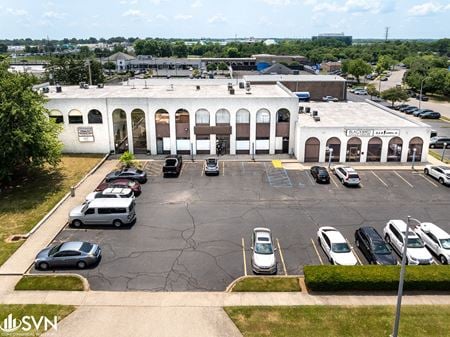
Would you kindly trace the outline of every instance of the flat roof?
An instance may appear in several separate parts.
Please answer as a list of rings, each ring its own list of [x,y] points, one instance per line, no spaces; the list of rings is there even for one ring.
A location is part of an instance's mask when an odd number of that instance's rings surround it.
[[[243,80],[251,82],[253,81],[260,82],[276,82],[281,81],[290,82],[288,81],[297,82],[345,82],[346,80],[340,76],[334,75],[246,75]]]
[[[429,127],[428,125],[419,121],[411,121],[393,111],[386,110],[370,103],[362,102],[312,102],[310,103],[299,103],[299,106],[310,107],[312,111],[318,111],[318,115],[321,120],[316,122],[311,115],[305,113],[299,114],[299,119],[298,123],[299,127],[313,127],[317,128],[324,127],[332,127],[375,128],[418,127]]]
[[[106,86],[102,89],[92,85],[89,89],[82,89],[78,86],[62,86],[62,93],[57,93],[55,87],[50,87],[50,91],[46,96],[50,99],[71,99],[116,98],[231,98],[245,98],[249,99],[254,98],[285,98],[294,97],[292,93],[278,85],[251,85],[251,94],[246,94],[246,89],[239,89],[239,85],[234,85],[235,95],[230,95],[228,91],[227,84],[205,85],[195,82],[188,85],[186,84],[168,83],[164,85],[148,84],[146,89],[143,85]],[[195,87],[200,85],[200,91]]]

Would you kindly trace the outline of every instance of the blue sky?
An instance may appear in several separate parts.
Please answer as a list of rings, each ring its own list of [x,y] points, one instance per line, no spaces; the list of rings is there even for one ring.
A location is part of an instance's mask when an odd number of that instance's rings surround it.
[[[68,37],[110,37],[114,36],[194,38],[207,37],[276,37],[305,38],[320,33],[343,32],[356,38],[383,38],[385,26],[390,26],[390,38],[437,38],[450,37],[450,0],[255,0],[95,0],[39,0],[0,0],[0,38],[42,38],[47,37],[57,39]]]

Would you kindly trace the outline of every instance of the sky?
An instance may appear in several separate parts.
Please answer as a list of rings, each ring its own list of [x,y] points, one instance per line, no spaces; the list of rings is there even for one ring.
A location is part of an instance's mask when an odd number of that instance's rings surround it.
[[[320,33],[344,33],[355,38],[384,38],[385,27],[389,27],[389,37],[414,39],[450,37],[450,0],[242,0],[54,0],[0,0],[0,38],[43,38],[58,39],[74,37],[78,38],[123,36],[128,37],[193,38],[244,38],[248,37],[307,38]]]

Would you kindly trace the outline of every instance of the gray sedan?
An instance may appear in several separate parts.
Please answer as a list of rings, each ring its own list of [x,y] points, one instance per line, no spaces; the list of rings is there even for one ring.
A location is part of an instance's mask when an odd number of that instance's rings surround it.
[[[46,248],[39,252],[35,259],[35,268],[38,269],[45,270],[57,268],[75,268],[83,269],[89,266],[95,265],[101,258],[101,250],[99,246],[88,242],[74,241],[70,241],[54,246]]]

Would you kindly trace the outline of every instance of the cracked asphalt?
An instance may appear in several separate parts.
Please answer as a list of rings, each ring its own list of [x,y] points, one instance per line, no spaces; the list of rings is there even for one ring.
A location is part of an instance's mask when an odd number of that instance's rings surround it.
[[[180,178],[163,178],[157,168],[160,162],[148,162],[146,169],[149,173],[149,182],[142,186],[142,195],[136,199],[137,222],[133,227],[120,229],[104,228],[64,229],[53,241],[84,240],[99,243],[103,251],[103,259],[97,267],[78,272],[88,278],[91,288],[95,290],[201,291],[222,291],[236,278],[244,275],[242,237],[245,241],[246,271],[251,274],[250,257],[250,240],[252,228],[260,226],[269,227],[279,241],[287,274],[300,274],[304,265],[321,263],[311,241],[315,241],[318,227],[328,225],[337,227],[349,241],[353,243],[353,233],[360,225],[373,225],[381,232],[384,225],[389,219],[397,218],[406,219],[407,214],[425,221],[432,221],[450,232],[448,210],[450,205],[449,188],[441,185],[422,174],[409,171],[376,171],[376,175],[369,171],[360,172],[363,188],[345,188],[335,179],[328,185],[318,185],[313,182],[308,171],[293,170],[278,172],[272,168],[271,163],[229,162],[220,165],[221,171],[219,176],[206,177],[202,172],[202,163],[186,161]],[[280,254],[277,250],[278,274],[285,274]]]

